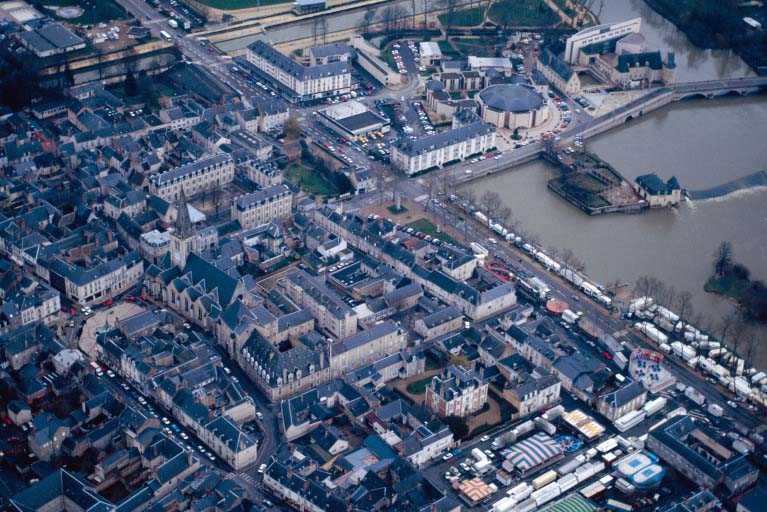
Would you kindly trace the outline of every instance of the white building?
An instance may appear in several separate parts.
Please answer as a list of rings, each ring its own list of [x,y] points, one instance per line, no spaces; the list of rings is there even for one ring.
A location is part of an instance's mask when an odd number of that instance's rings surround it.
[[[425,66],[431,66],[438,65],[442,59],[442,54],[438,43],[433,41],[425,41],[419,43],[421,64]]]
[[[495,147],[496,135],[496,129],[485,122],[477,122],[463,126],[429,136],[414,140],[404,139],[400,144],[392,146],[391,155],[391,162],[409,175],[434,167],[440,167],[447,162],[462,160],[471,155],[483,153]]]
[[[198,193],[230,183],[233,179],[235,166],[232,158],[225,154],[217,154],[155,175],[150,178],[149,185],[150,194],[155,195],[167,201],[174,202],[178,200],[182,189],[186,196],[192,196]]]
[[[135,285],[142,279],[144,272],[143,260],[137,251],[133,251],[125,255],[96,265],[88,269],[83,268],[58,258],[52,263],[49,269],[50,285],[64,294],[70,299],[84,306],[108,300]]]
[[[567,39],[564,59],[567,63],[572,64],[577,63],[579,59],[580,49],[583,47],[603,43],[609,43],[610,41],[622,38],[629,34],[640,32],[641,26],[641,18],[636,18],[627,21],[609,24],[598,25],[584,29]]]
[[[262,77],[277,85],[283,94],[290,102],[297,103],[332,96],[347,94],[351,91],[351,68],[348,61],[338,61],[312,66],[304,66],[279,52],[272,46],[262,41],[257,41],[248,46],[246,60],[255,67]]]
[[[238,221],[244,230],[276,220],[286,218],[291,214],[292,196],[289,188],[285,184],[280,184],[251,193],[240,196],[234,199],[231,211],[232,219]]]

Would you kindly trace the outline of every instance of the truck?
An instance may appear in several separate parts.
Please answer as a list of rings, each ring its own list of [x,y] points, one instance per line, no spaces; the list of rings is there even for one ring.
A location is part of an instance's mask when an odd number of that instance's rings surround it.
[[[480,211],[475,211],[474,214],[475,218],[485,225],[489,224],[488,223],[488,218],[485,214]]]
[[[162,31],[161,29],[160,33],[161,37],[165,40],[169,42],[173,39],[172,38],[170,34],[165,31]]]
[[[535,478],[532,482],[533,489],[539,490],[548,485],[556,480],[558,476],[556,471],[550,470]]]
[[[709,414],[717,418],[722,417],[724,412],[722,407],[720,405],[716,404],[709,404],[708,408],[707,409]]]
[[[665,407],[667,403],[667,399],[663,397],[659,397],[647,403],[642,407],[647,416],[650,416],[660,411]]]
[[[706,400],[704,395],[703,395],[690,385],[684,392],[685,396],[693,402],[700,406],[704,404]]]
[[[487,256],[489,252],[488,251],[485,247],[477,243],[473,242],[472,242],[470,246],[475,255],[480,256]]]
[[[481,449],[477,448],[472,448],[471,453],[472,457],[478,462],[484,461],[488,458],[487,456]]]
[[[579,317],[576,313],[569,309],[568,309],[564,311],[563,312],[561,316],[562,320],[568,324],[573,325],[578,321]]]
[[[171,18],[171,19],[168,20],[168,24],[171,28],[176,29],[177,29],[179,25],[177,20]]]
[[[561,265],[546,254],[542,251],[539,251],[534,254],[534,258],[545,268],[550,271],[557,272],[561,269]]]
[[[534,419],[537,428],[543,432],[544,432],[550,436],[553,436],[556,432],[556,427],[551,423],[545,419],[541,417]]]

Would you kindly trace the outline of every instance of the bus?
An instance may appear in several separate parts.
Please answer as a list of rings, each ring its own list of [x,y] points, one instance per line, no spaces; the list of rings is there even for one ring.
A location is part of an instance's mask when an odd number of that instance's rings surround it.
[[[165,31],[161,29],[160,33],[161,37],[167,41],[170,42],[172,39],[171,35]]]

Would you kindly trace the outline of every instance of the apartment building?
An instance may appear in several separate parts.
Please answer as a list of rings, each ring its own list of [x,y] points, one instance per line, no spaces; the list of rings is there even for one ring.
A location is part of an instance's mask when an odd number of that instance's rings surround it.
[[[231,211],[232,219],[238,221],[244,230],[274,221],[287,218],[291,214],[292,196],[289,188],[283,184],[279,184],[251,193],[240,196],[234,199]]]
[[[48,271],[51,286],[63,294],[72,301],[84,306],[107,300],[123,292],[136,284],[143,278],[144,270],[143,260],[137,251],[132,251],[122,256],[99,263],[87,269],[58,258],[52,262]]]
[[[407,343],[404,332],[395,322],[387,321],[356,334],[344,340],[338,341],[331,346],[331,357],[330,362],[333,372],[344,374],[363,365],[372,363],[384,357],[398,352],[406,347]]]
[[[647,396],[647,391],[639,384],[633,381],[628,381],[615,390],[600,396],[597,402],[597,408],[600,414],[601,414],[613,422],[628,413],[639,409],[645,404]]]
[[[409,176],[434,167],[442,167],[445,163],[461,160],[472,155],[483,153],[495,147],[496,137],[496,131],[494,127],[481,121],[476,122],[415,140],[405,139],[398,144],[392,146],[391,155],[391,160],[393,164],[401,169]]]
[[[516,408],[520,417],[528,416],[545,408],[551,407],[560,400],[561,383],[557,377],[540,368],[536,368],[532,373],[523,372],[515,382],[509,384],[503,391],[503,398]]]
[[[222,186],[231,182],[234,177],[235,166],[232,158],[225,154],[219,154],[201,159],[155,175],[150,178],[149,185],[150,194],[155,195],[169,202],[174,202],[178,200],[183,189],[186,196],[192,196],[201,192]]]
[[[316,320],[319,328],[325,331],[336,339],[343,339],[354,335],[357,331],[357,313],[334,292],[318,280],[301,269],[279,280],[279,285],[283,287],[287,296],[297,304],[308,309]]]
[[[221,416],[206,424],[201,430],[201,438],[209,447],[235,470],[240,470],[256,462],[257,458],[257,441],[251,436],[242,430],[228,418]]]
[[[483,407],[487,401],[488,393],[488,383],[483,379],[472,369],[451,365],[443,371],[441,375],[433,377],[432,381],[426,389],[425,405],[428,409],[442,417],[449,416],[457,416],[464,417],[477,411]]]
[[[348,61],[337,61],[311,66],[304,66],[278,51],[272,46],[260,40],[248,46],[246,57],[248,62],[253,65],[262,77],[278,87],[285,97],[292,103],[298,103],[322,98],[347,94],[351,91],[351,67]]]
[[[581,85],[579,77],[567,63],[555,55],[550,50],[546,49],[540,54],[536,62],[536,68],[553,87],[570,97],[578,96],[581,91]]]
[[[427,340],[431,340],[462,328],[464,315],[457,306],[449,306],[445,308],[423,317],[416,320],[415,327],[415,331]]]

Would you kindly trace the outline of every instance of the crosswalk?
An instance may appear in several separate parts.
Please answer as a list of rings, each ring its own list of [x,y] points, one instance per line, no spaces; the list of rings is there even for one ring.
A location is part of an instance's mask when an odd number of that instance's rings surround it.
[[[256,480],[250,475],[246,473],[242,472],[236,474],[238,477],[252,485],[256,485]]]

